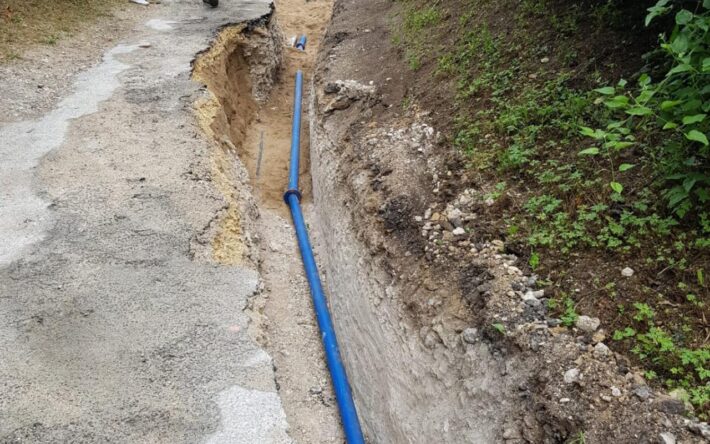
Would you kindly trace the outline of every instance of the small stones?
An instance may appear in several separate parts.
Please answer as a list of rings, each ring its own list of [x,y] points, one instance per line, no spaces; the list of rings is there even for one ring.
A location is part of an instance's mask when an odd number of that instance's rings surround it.
[[[596,344],[602,342],[606,339],[606,332],[603,330],[597,330],[592,336],[592,343]]]
[[[568,370],[564,373],[564,382],[568,384],[571,384],[579,381],[580,377],[581,374],[579,369],[577,368],[573,368]]]
[[[517,440],[522,439],[522,435],[517,427],[511,426],[506,426],[503,432],[503,439],[508,440]]]
[[[472,344],[476,343],[478,339],[478,330],[475,328],[466,328],[461,334],[463,341],[467,343]]]
[[[603,342],[599,342],[594,346],[593,353],[594,357],[598,359],[603,359],[609,356],[610,352],[610,349]]]
[[[517,276],[522,275],[522,271],[518,268],[512,265],[507,268],[507,273],[512,276]]]
[[[578,329],[586,333],[592,333],[596,331],[600,324],[600,320],[597,318],[592,318],[588,316],[582,315],[577,318],[575,325]]]
[[[544,57],[540,59],[540,63],[547,64],[545,63],[549,63],[550,60],[549,57]]]
[[[632,393],[637,397],[642,400],[648,400],[651,396],[651,391],[649,387],[645,385],[636,385],[632,387]]]
[[[703,437],[708,440],[710,440],[710,426],[706,423],[702,422],[698,422],[690,421],[687,426],[690,431],[698,435]]]
[[[527,278],[527,283],[526,281],[527,286],[532,287],[533,287],[536,285],[538,278],[538,276],[536,275],[531,275],[531,276]]]
[[[540,306],[541,305],[541,301],[537,298],[536,294],[540,293],[538,292],[528,291],[522,296],[522,300],[528,305],[534,307]]]
[[[621,391],[618,387],[614,386],[612,386],[611,389],[611,393],[613,397],[617,397],[617,398],[622,396],[622,392]]]
[[[463,226],[462,221],[462,211],[457,208],[453,208],[455,209],[450,210],[447,214],[448,221],[453,225],[458,228],[460,228]]]
[[[548,319],[547,322],[548,327],[554,328],[559,326],[561,324],[561,320],[560,319],[552,318],[553,319]]]
[[[676,439],[675,435],[669,432],[664,432],[659,435],[660,439],[663,444],[676,444]]]
[[[633,269],[629,267],[624,267],[626,268],[622,269],[621,274],[624,277],[631,277],[634,275],[634,271]]]
[[[656,401],[656,408],[660,411],[669,414],[681,415],[685,414],[686,410],[685,405],[681,400],[674,399],[669,396],[663,395]]]
[[[463,235],[466,233],[465,229],[461,227],[456,227],[458,228],[453,229],[452,233],[454,236],[458,236]]]

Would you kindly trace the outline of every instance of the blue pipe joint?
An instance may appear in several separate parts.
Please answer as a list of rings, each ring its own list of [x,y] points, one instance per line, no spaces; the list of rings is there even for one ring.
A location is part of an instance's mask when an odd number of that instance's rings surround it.
[[[301,50],[304,51],[306,51],[305,50],[307,39],[306,35],[301,35],[297,41],[295,45],[296,48]]]
[[[302,200],[302,196],[301,192],[297,189],[288,189],[284,194],[283,198],[286,204],[289,205],[289,197],[290,195],[294,195],[297,197],[299,204]]]

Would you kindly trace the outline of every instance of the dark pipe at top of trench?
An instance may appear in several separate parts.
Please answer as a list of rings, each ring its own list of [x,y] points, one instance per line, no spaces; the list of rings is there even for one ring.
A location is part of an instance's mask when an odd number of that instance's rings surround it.
[[[321,334],[327,362],[340,414],[345,437],[348,444],[364,444],[364,439],[347,376],[339,350],[335,332],[310,243],[307,229],[300,206],[301,194],[298,188],[299,168],[301,112],[303,73],[299,70],[296,74],[293,111],[290,163],[288,189],[284,195],[284,199],[289,207],[292,217],[305,272],[310,288],[317,321]]]

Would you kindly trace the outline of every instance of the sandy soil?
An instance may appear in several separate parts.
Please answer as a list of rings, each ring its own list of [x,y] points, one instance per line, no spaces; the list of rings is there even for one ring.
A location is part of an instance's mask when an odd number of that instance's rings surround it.
[[[222,215],[212,241],[213,257],[220,263],[234,265],[249,259],[257,263],[264,288],[252,299],[249,311],[252,318],[251,333],[273,357],[278,388],[290,426],[290,435],[299,443],[328,443],[342,441],[342,434],[310,297],[288,211],[282,197],[287,185],[295,75],[298,69],[304,72],[304,122],[302,126],[300,187],[307,207],[311,192],[307,113],[310,78],[319,44],[330,16],[332,2],[328,0],[309,1],[283,0],[276,4],[275,17],[265,28],[258,25],[254,28],[234,27],[223,30],[211,50],[198,58],[195,64],[194,78],[206,84],[212,98],[196,107],[203,130],[217,141],[213,156],[213,174],[229,203],[229,209]],[[250,186],[247,190],[234,180],[234,157],[238,157]],[[300,51],[287,45],[291,37],[303,33],[308,35],[307,51]],[[258,251],[249,252],[251,239]]]
[[[342,441],[342,433],[324,359],[320,337],[313,313],[308,286],[305,280],[289,214],[282,197],[287,184],[293,98],[296,70],[304,71],[304,122],[302,126],[300,187],[306,204],[311,200],[311,181],[308,143],[309,137],[306,118],[310,81],[317,50],[329,19],[332,5],[332,0],[301,1],[281,0],[276,3],[276,18],[286,39],[304,32],[309,37],[306,52],[285,47],[281,80],[275,86],[268,101],[259,108],[252,123],[247,129],[241,157],[251,177],[261,217],[257,225],[262,242],[261,269],[265,287],[263,293],[254,301],[256,309],[261,315],[259,325],[262,332],[263,344],[273,357],[279,390],[289,421],[293,438],[302,443],[328,443]]]

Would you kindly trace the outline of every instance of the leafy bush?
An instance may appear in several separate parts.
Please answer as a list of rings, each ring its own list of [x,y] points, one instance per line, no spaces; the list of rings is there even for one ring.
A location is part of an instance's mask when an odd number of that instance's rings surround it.
[[[614,164],[621,151],[638,147],[648,151],[656,177],[669,208],[681,219],[691,212],[707,217],[707,205],[710,200],[710,148],[708,140],[710,121],[707,117],[710,107],[710,0],[704,0],[692,11],[682,8],[675,13],[675,25],[669,36],[662,35],[660,47],[668,58],[669,66],[663,78],[655,82],[647,73],[638,78],[638,88],[632,91],[626,90],[627,82],[623,79],[615,86],[609,86],[594,90],[601,95],[599,101],[612,111],[614,117],[603,130],[582,127],[582,134],[598,141],[597,145],[579,152],[585,156],[605,156],[620,175],[637,166],[629,163]],[[669,0],[659,0],[649,11],[645,21],[647,26],[655,19],[677,9]],[[620,181],[613,179],[609,185],[614,193],[620,194],[624,191]],[[657,133],[661,137],[651,137]]]

